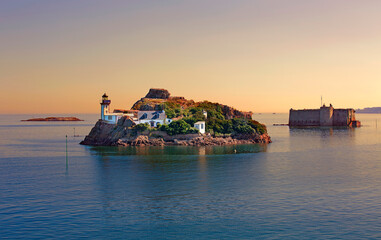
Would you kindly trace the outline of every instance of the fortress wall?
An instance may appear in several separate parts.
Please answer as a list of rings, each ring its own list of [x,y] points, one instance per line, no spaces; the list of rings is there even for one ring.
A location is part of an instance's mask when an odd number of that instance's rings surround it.
[[[333,125],[336,126],[348,126],[352,121],[356,121],[355,116],[355,111],[352,109],[335,109],[334,112],[333,118],[334,120]]]
[[[312,109],[296,110],[290,109],[289,118],[289,126],[351,126],[354,124],[356,124],[352,126],[360,126],[360,122],[356,121],[354,109],[335,109],[331,106],[328,107],[324,106],[319,109]]]
[[[290,111],[289,118],[289,126],[319,126],[320,124],[320,109],[297,110],[295,110],[291,109]]]
[[[349,122],[348,110],[344,109],[335,109],[334,112],[334,126],[346,126],[350,123]]]

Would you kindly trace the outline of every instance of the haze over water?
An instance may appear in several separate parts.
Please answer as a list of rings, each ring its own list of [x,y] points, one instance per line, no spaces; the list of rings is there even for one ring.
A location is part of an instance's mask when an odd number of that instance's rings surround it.
[[[287,123],[287,114],[254,115],[256,119],[267,124],[273,143],[267,146],[253,145],[218,147],[113,148],[107,147],[98,148],[83,146],[78,144],[89,131],[99,116],[95,115],[81,115],[86,121],[77,123],[19,122],[29,116],[13,115],[1,115],[0,122],[0,236],[6,238],[43,238],[74,239],[83,237],[107,239],[113,238],[130,239],[146,238],[185,239],[221,239],[240,238],[283,239],[287,238],[304,239],[353,239],[381,237],[381,115],[356,115],[365,125],[357,129],[294,129],[272,126],[273,123]],[[68,134],[69,163],[67,169],[65,161],[65,138]],[[72,137],[74,128],[81,138]],[[238,153],[233,154],[235,148]]]

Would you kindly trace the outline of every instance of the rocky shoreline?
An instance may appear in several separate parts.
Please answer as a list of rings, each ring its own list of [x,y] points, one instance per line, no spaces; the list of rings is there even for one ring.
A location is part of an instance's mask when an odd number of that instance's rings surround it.
[[[263,134],[253,138],[243,139],[239,139],[230,137],[221,137],[201,136],[197,137],[187,140],[181,140],[175,139],[172,141],[166,141],[162,138],[149,138],[149,136],[143,135],[138,136],[134,139],[120,139],[113,145],[118,146],[164,146],[168,145],[187,146],[210,146],[227,145],[250,144],[264,143],[263,144],[271,143],[271,139],[267,134]]]
[[[186,134],[170,136],[164,132],[160,131],[148,131],[138,132],[126,125],[117,125],[109,124],[101,120],[99,120],[95,125],[89,134],[80,144],[94,146],[163,146],[167,145],[190,146],[202,146],[225,145],[248,144],[256,144],[260,143],[264,144],[271,143],[271,138],[267,133],[263,134],[239,134],[227,136],[213,136],[205,134]]]

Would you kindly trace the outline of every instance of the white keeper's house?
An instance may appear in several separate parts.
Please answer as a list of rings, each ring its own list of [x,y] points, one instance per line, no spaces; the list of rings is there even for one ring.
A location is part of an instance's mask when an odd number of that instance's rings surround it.
[[[160,110],[162,111],[139,111],[138,114],[138,123],[147,123],[152,127],[157,127],[157,124],[161,124],[161,125],[165,124],[169,124],[173,121],[171,119],[167,118],[164,110]]]

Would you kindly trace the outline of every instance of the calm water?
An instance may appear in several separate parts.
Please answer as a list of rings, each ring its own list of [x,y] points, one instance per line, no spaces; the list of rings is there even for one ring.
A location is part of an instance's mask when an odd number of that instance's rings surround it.
[[[97,115],[78,115],[87,121],[76,123],[36,123],[18,121],[34,116],[16,115],[0,115],[0,238],[44,238],[75,239],[84,237],[102,239],[229,239],[233,238],[280,239],[369,239],[381,238],[381,115],[356,115],[365,126],[358,129],[294,129],[272,126],[273,123],[287,123],[287,114],[262,114],[254,117],[267,124],[274,143],[267,146],[237,146],[200,148],[194,147],[138,148],[85,147],[78,144],[89,131],[97,119]],[[65,161],[65,137],[67,133],[69,155],[67,167]],[[74,128],[81,137],[73,137]]]

